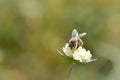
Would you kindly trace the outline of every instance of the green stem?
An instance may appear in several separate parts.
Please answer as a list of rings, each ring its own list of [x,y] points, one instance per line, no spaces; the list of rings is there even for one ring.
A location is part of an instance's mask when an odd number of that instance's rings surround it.
[[[74,61],[73,61],[70,66],[68,71],[67,80],[69,80],[72,69],[73,69]]]

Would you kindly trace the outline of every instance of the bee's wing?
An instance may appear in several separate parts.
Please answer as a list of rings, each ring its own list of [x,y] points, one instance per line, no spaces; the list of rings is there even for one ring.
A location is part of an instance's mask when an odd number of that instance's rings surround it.
[[[72,32],[72,37],[78,37],[78,33],[76,29],[75,28]]]
[[[86,34],[87,33],[82,33],[80,34],[79,35],[80,39],[81,38],[85,36]]]

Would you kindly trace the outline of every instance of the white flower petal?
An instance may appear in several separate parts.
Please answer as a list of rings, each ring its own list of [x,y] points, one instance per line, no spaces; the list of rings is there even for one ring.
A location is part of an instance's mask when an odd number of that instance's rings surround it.
[[[58,53],[63,56],[65,55],[62,53],[62,52],[57,49]]]
[[[63,46],[63,52],[64,52],[66,56],[72,57],[73,55],[73,54],[69,46],[68,47],[68,42],[65,46],[64,48]]]
[[[90,60],[85,61],[88,62],[86,63],[91,62],[96,60],[98,59],[92,59]]]
[[[73,58],[74,60],[78,60],[78,61],[82,62],[81,56],[80,58],[78,54],[73,54]]]

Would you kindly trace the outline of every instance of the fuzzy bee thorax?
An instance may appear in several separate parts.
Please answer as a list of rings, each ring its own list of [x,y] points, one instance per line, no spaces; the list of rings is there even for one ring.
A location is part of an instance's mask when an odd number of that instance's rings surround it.
[[[71,50],[75,50],[76,49],[80,46],[84,44],[83,43],[82,40],[78,37],[72,37],[69,41],[69,48],[70,46]]]

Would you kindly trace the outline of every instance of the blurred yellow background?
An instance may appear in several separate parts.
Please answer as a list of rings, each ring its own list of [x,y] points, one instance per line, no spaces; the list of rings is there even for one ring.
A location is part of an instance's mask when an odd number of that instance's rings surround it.
[[[70,39],[72,30],[77,29],[79,33],[85,32],[88,34],[81,40],[83,40],[85,48],[91,50],[94,58],[97,58],[97,61],[86,64],[79,64],[75,65],[72,71],[71,76],[71,80],[120,80],[120,61],[119,63],[120,57],[120,0],[0,0],[0,80],[66,80],[67,72],[69,67],[71,63],[70,61],[60,56],[56,50],[62,48],[65,44]]]

